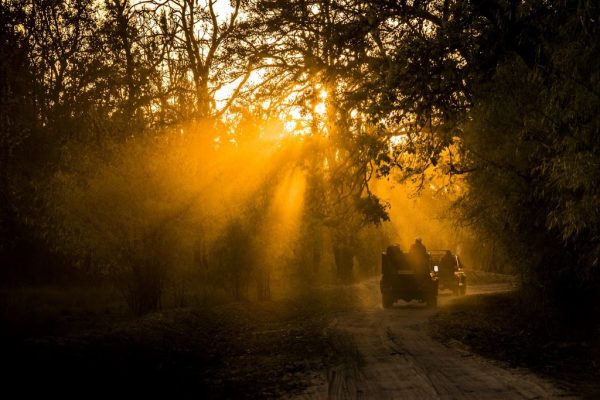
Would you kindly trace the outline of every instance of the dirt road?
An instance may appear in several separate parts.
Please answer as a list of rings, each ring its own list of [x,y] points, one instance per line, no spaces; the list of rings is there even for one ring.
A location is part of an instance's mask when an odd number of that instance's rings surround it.
[[[529,372],[507,368],[471,353],[458,342],[449,345],[445,345],[433,340],[426,332],[427,319],[436,312],[417,304],[398,302],[394,308],[384,310],[381,306],[377,279],[356,286],[364,305],[363,309],[341,315],[327,329],[340,333],[339,338],[349,337],[355,345],[358,356],[350,357],[327,372],[326,383],[309,388],[300,398],[311,399],[506,399],[575,398],[574,396]],[[474,286],[469,289],[470,294],[511,290],[508,284],[495,285]],[[452,301],[453,296],[441,294],[439,298],[439,306],[443,307]]]

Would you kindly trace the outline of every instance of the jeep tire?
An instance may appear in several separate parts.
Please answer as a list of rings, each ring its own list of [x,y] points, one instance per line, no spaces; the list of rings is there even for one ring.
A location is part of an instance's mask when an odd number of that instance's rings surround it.
[[[382,305],[384,309],[390,308],[393,304],[393,299],[390,295],[382,294]]]

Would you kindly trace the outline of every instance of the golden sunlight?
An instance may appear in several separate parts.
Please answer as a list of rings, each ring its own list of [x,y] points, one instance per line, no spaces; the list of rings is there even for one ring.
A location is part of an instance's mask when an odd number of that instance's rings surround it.
[[[327,90],[323,88],[319,91],[319,96],[318,96],[321,101],[315,105],[314,109],[315,113],[319,115],[320,116],[324,116],[325,115],[327,111],[326,100],[328,96]]]
[[[406,143],[408,139],[407,135],[403,134],[401,135],[395,135],[390,137],[390,144],[393,146],[397,146]]]
[[[327,110],[326,105],[324,102],[319,102],[321,103],[316,104],[315,109],[315,113],[321,116],[325,115]]]
[[[285,291],[290,282],[285,282],[285,277],[290,274],[283,262],[288,254],[293,254],[294,248],[298,241],[304,212],[304,205],[306,185],[306,174],[293,166],[278,182],[263,219],[257,229],[256,237],[260,245],[256,250],[256,262],[260,264],[262,272],[274,283],[273,288]]]
[[[0,352],[4,365],[2,391],[32,398],[132,395],[142,398],[350,398],[475,397],[600,397],[600,305],[600,213],[597,199],[600,188],[599,81],[600,1],[290,0],[0,0]],[[474,352],[449,351],[444,344],[456,340]],[[502,366],[522,353],[519,372]]]

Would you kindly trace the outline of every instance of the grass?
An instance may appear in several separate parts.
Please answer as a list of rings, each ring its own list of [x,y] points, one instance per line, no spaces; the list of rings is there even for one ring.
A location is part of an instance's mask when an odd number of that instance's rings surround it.
[[[600,365],[600,344],[597,316],[588,320],[586,326],[565,325],[559,321],[549,319],[542,315],[538,314],[525,304],[518,292],[500,294],[471,296],[461,299],[442,309],[430,321],[431,333],[435,338],[444,342],[459,341],[476,353],[515,366],[528,368],[549,378],[585,397],[594,398],[600,397],[599,371]]]
[[[486,284],[505,283],[516,284],[518,280],[515,275],[504,274],[478,270],[468,269],[466,271],[468,279],[469,284]]]
[[[137,318],[129,315],[119,296],[107,288],[58,288],[44,287],[0,291],[1,353],[10,370],[4,377],[9,386],[23,397],[58,394],[64,397],[150,396],[217,398],[271,398],[300,393],[308,384],[327,383],[326,371],[331,367],[347,361],[352,355],[352,344],[339,340],[335,331],[327,328],[336,314],[355,306],[352,294],[341,288],[309,293],[292,299],[266,302],[234,302],[175,308]]]
[[[5,336],[21,337],[27,335],[58,335],[62,333],[97,328],[105,324],[107,319],[124,318],[127,313],[127,307],[119,294],[107,286],[44,286],[40,287],[28,287],[6,288],[0,289],[0,323],[2,327],[0,337]]]

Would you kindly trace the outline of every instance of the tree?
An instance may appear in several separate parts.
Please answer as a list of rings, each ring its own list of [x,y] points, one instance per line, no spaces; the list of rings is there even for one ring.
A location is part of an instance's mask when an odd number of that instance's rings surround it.
[[[226,7],[224,1],[208,0],[203,3],[193,0],[157,2],[156,9],[164,12],[164,23],[169,29],[173,46],[168,55],[169,71],[178,86],[178,96],[191,99],[188,105],[192,107],[190,117],[200,120],[215,116],[219,111],[216,106],[214,96],[216,91],[226,84],[236,80],[240,73],[236,55],[226,51],[228,45],[237,28],[240,11],[241,1],[237,0],[231,3],[231,7]],[[244,74],[237,86],[243,85],[248,78],[250,69],[240,72]],[[191,76],[191,82],[187,82],[188,72]],[[229,76],[233,73],[234,77]]]
[[[0,266],[2,273],[18,259],[15,248],[22,235],[22,210],[19,206],[19,195],[22,189],[16,179],[18,175],[21,164],[16,162],[20,159],[20,148],[36,128],[36,116],[34,110],[34,102],[31,95],[33,89],[32,80],[33,72],[28,55],[30,50],[26,37],[19,28],[25,22],[25,14],[19,9],[18,4],[8,3],[1,3],[0,8]]]
[[[167,110],[153,111],[160,105],[164,106],[171,88],[163,88],[163,82],[167,77],[162,68],[168,54],[172,49],[172,34],[166,25],[165,14],[128,0],[107,0],[104,5],[105,17],[101,22],[101,51],[110,61],[110,65],[106,67],[110,74],[106,76],[116,110],[114,120],[124,132],[142,131],[146,128],[160,128],[166,125]]]
[[[409,176],[437,166],[452,174],[464,174],[468,190],[458,204],[462,216],[499,247],[504,257],[518,266],[527,284],[542,302],[569,305],[574,297],[591,306],[598,286],[596,208],[598,170],[594,161],[597,157],[598,117],[591,110],[598,105],[597,75],[598,35],[593,16],[598,14],[598,6],[587,2],[567,1],[550,7],[543,1],[499,1],[381,2],[377,6],[383,20],[395,20],[403,39],[390,50],[391,58],[375,87],[381,87],[385,101],[372,108],[370,113],[406,128],[403,153],[413,154],[412,161],[397,163]],[[451,159],[441,157],[456,142],[459,152]]]
[[[268,110],[280,115],[299,113],[307,118],[294,120],[297,132],[304,132],[311,156],[306,159],[305,166],[309,175],[309,206],[312,210],[312,218],[318,219],[333,230],[336,238],[333,242],[335,259],[339,276],[347,278],[352,269],[354,255],[353,234],[366,221],[378,223],[387,218],[384,205],[370,192],[368,184],[375,171],[372,156],[385,146],[385,139],[357,116],[360,104],[353,96],[369,56],[366,50],[373,41],[369,38],[370,29],[362,2],[347,1],[281,2],[251,2],[252,17],[246,27],[249,43],[246,50],[261,60],[261,68],[265,70],[260,88],[255,95],[259,105],[268,99]]]

